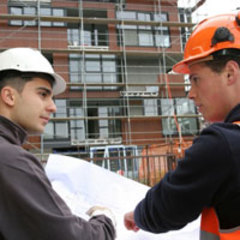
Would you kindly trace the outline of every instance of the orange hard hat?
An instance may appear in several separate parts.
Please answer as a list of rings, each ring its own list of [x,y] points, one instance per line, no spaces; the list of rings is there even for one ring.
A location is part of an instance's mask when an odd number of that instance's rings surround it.
[[[197,62],[203,61],[211,58],[208,57],[217,52],[223,53],[219,55],[226,55],[230,49],[240,49],[240,12],[236,14],[231,13],[218,15],[207,18],[199,23],[195,28],[188,40],[185,47],[183,60],[179,62],[173,66],[173,72],[179,73],[188,74],[189,70],[188,65]]]

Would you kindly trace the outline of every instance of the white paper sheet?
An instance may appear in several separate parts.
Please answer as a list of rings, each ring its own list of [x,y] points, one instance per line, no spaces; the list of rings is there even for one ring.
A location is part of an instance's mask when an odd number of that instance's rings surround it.
[[[125,213],[134,209],[136,205],[145,195],[149,187],[126,178],[102,168],[94,164],[89,163],[83,160],[78,159],[61,155],[51,154],[49,157],[46,167],[46,172],[56,192],[63,198],[74,214],[88,220],[88,217],[85,213],[89,208],[95,205],[100,205],[108,207],[114,212],[117,220],[117,239],[120,240],[172,240],[199,240],[199,219],[189,224],[181,230],[168,232],[163,234],[152,234],[141,230],[136,233],[126,230],[123,224],[123,217]]]

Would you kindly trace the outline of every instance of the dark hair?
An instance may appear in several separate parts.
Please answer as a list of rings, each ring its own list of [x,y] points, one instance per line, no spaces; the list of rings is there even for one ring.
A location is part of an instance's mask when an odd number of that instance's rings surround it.
[[[50,75],[45,73],[35,72],[22,72],[15,70],[5,70],[0,72],[0,91],[4,86],[8,85],[14,88],[20,93],[21,93],[26,83],[33,80],[33,78],[38,77],[45,79],[53,86],[54,82],[54,78]]]
[[[238,63],[238,64],[240,68],[240,50],[238,49],[223,49],[212,54],[213,56],[213,60],[208,61],[204,62],[206,66],[210,68],[213,71],[219,73],[221,73],[223,70],[228,61],[232,60]]]

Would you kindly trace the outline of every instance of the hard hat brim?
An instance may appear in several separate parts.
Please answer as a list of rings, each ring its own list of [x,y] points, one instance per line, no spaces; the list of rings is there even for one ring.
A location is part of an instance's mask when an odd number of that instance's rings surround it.
[[[190,71],[189,70],[188,65],[184,62],[186,61],[180,61],[180,62],[174,65],[172,69],[174,73],[185,74],[189,74]]]
[[[173,66],[173,71],[176,73],[185,74],[189,74],[190,72],[189,66],[199,63],[205,62],[208,61],[213,60],[213,56],[211,55],[206,56],[201,58],[199,58],[189,61],[183,60],[178,63],[177,64]]]
[[[54,77],[55,81],[53,85],[53,95],[57,95],[64,92],[66,89],[66,83],[64,79],[59,75],[55,73],[52,76]]]

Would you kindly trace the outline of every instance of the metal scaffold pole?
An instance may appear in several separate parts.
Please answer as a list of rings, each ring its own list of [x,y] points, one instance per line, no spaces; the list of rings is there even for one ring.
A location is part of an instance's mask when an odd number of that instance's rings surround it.
[[[176,108],[177,100],[174,99],[186,96],[181,91],[190,83],[184,83],[180,78],[167,75],[172,65],[182,58],[183,47],[189,32],[195,24],[190,22],[191,11],[199,6],[206,0],[195,0],[196,6],[190,7],[186,4],[180,9],[175,0],[153,0],[139,1],[127,0],[109,1],[101,0],[97,1],[73,0],[32,0],[19,1],[8,1],[8,6],[2,4],[0,17],[1,27],[0,51],[12,46],[27,46],[38,48],[51,62],[53,61],[57,71],[66,79],[69,89],[62,95],[56,97],[56,104],[59,111],[54,114],[45,134],[35,141],[40,154],[53,151],[75,151],[76,145],[79,149],[88,151],[95,144],[110,144],[115,137],[122,144],[133,144],[142,145],[157,142],[165,143],[175,138],[173,133],[174,127],[172,110]],[[176,117],[180,122],[185,121],[180,118],[198,118],[197,114],[189,108],[189,112],[182,114],[182,112],[176,113]],[[148,122],[152,124],[148,129],[144,129]],[[169,129],[163,129],[169,120]],[[170,96],[169,89],[173,94],[173,100]],[[184,39],[181,33],[187,35]],[[188,121],[192,124],[192,119]]]
[[[40,11],[41,7],[40,2],[40,0],[38,0],[37,5],[37,14],[38,22],[37,20],[38,28],[38,48],[41,52],[41,26]]]
[[[84,47],[83,48],[83,49],[80,60],[81,64],[81,79],[83,83],[83,89],[82,100],[84,117],[85,134],[85,138],[89,138],[88,124],[88,120],[87,118],[88,114],[88,110],[87,93],[87,87],[85,73],[85,51]],[[83,46],[84,46],[84,26],[83,11],[83,4],[82,0],[79,0],[79,8],[80,26],[80,44]],[[88,147],[87,144],[86,147]]]
[[[121,63],[123,72],[125,87],[125,91],[127,92],[129,91],[128,80],[127,60],[126,49],[125,30],[124,25],[124,21],[121,21],[120,34],[122,36],[119,36],[120,40],[120,46],[122,49],[122,54],[123,58]],[[131,144],[132,143],[131,120],[131,114],[129,97],[128,95],[124,98],[124,102],[126,111],[127,119],[127,123],[125,123],[127,126],[125,133],[126,141],[127,144]],[[123,12],[123,4],[124,4],[123,0],[120,0],[119,5],[120,11]]]

